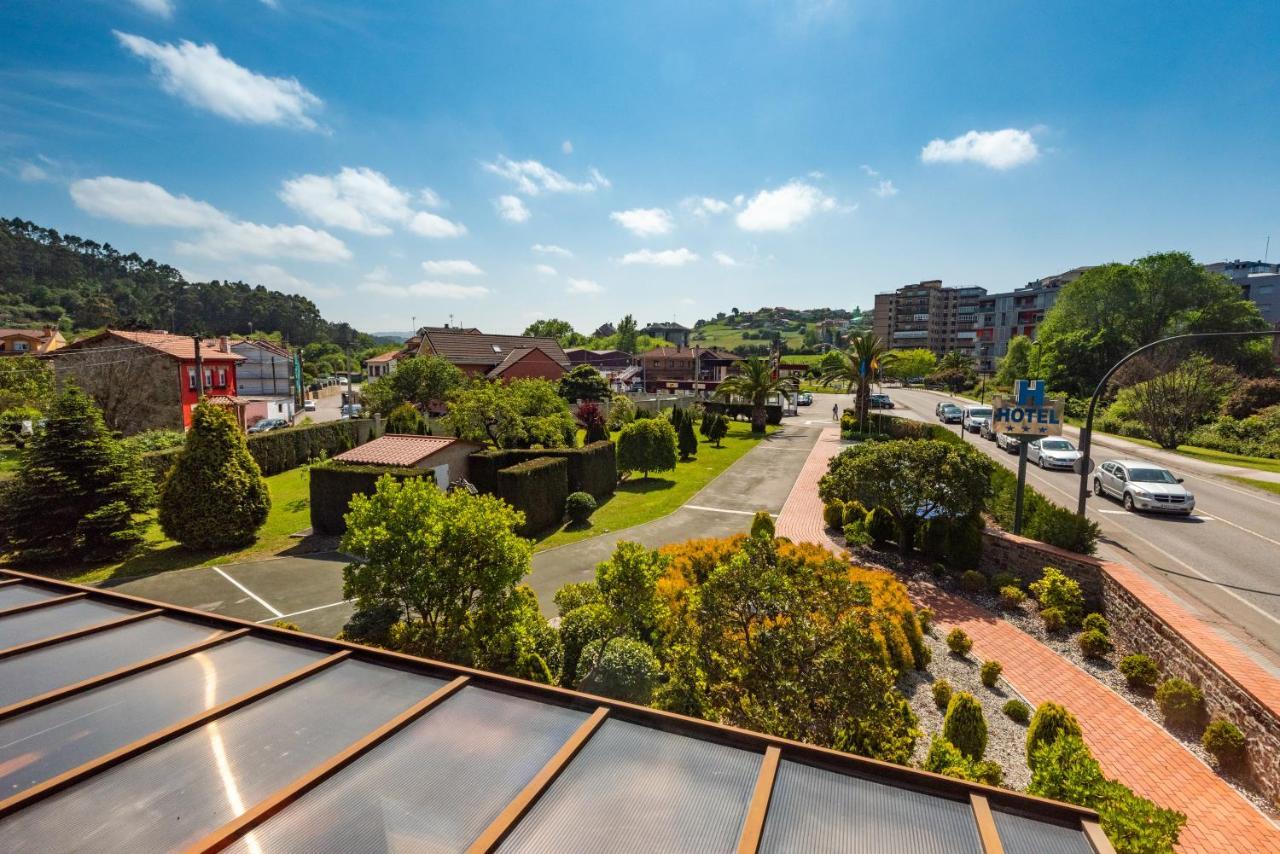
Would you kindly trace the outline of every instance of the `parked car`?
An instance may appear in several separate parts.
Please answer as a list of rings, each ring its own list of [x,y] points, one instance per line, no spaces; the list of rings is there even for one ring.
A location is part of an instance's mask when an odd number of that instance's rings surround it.
[[[1168,470],[1155,464],[1136,460],[1111,460],[1103,463],[1094,474],[1093,483],[1094,494],[1100,497],[1109,496],[1119,499],[1127,511],[1145,510],[1190,515],[1194,509],[1194,496],[1182,485],[1183,479],[1175,476]]]
[[[315,399],[306,399],[303,405],[304,411],[313,412],[317,410],[317,403]]]
[[[992,408],[988,406],[968,406],[963,409],[962,425],[965,430],[976,433],[980,432],[983,426],[990,423],[992,416]]]
[[[800,406],[809,406],[813,404],[813,397],[811,393],[807,392],[800,392],[797,397],[797,404]]]
[[[870,409],[894,409],[895,405],[889,395],[881,393],[871,393],[869,400]]]
[[[340,414],[342,418],[355,418],[360,417],[363,408],[361,404],[345,404],[341,406]]]
[[[248,428],[247,433],[261,433],[283,428],[290,426],[286,419],[262,419],[257,422]]]
[[[998,447],[1010,453],[1016,454],[1019,450],[1019,446],[1021,439],[1014,435],[1003,433],[997,434],[997,443]]]
[[[1059,438],[1045,438],[1031,442],[1028,448],[1028,461],[1036,464],[1043,469],[1071,469],[1075,462],[1083,455],[1070,441]]]
[[[944,423],[962,423],[964,418],[963,410],[959,406],[949,403],[943,403],[938,408],[938,415],[940,420]]]
[[[993,425],[989,418],[981,427],[979,434],[981,437],[990,441],[997,441],[997,435],[994,430]]]

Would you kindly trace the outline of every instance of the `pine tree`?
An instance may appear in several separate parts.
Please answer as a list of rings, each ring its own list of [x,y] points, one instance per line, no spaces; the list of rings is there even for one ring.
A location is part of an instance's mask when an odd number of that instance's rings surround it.
[[[698,440],[694,430],[693,414],[687,411],[678,419],[677,430],[678,450],[682,460],[687,461],[698,453]],[[673,410],[677,412],[681,410]]]
[[[46,425],[26,444],[16,480],[0,497],[0,544],[27,561],[79,560],[102,561],[123,557],[142,541],[146,522],[137,516],[149,505],[154,493],[136,457],[106,427],[100,409],[76,385],[67,383],[49,408]]]
[[[265,523],[270,507],[269,490],[236,422],[226,409],[202,402],[192,412],[192,427],[183,450],[162,487],[158,520],[166,536],[191,548],[212,549],[245,545],[253,541],[257,531]]]

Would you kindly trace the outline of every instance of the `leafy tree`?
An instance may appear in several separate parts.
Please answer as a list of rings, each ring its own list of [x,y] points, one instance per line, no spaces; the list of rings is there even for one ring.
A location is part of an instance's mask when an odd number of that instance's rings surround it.
[[[928,378],[932,381],[944,385],[950,389],[953,393],[963,388],[973,385],[976,380],[972,358],[966,354],[958,351],[953,351],[948,353],[939,361],[937,369]]]
[[[617,431],[634,419],[636,415],[636,404],[624,395],[616,394],[611,399],[607,423],[608,429],[612,431]]]
[[[1050,386],[1075,396],[1089,396],[1105,371],[1131,350],[1165,336],[1185,332],[1216,331],[1243,331],[1267,328],[1256,306],[1243,297],[1239,286],[1224,277],[1204,270],[1186,253],[1170,252],[1147,256],[1128,264],[1109,264],[1093,268],[1064,287],[1037,334],[1041,343],[1041,369]],[[1245,343],[1237,340],[1200,343],[1192,348],[1251,373],[1267,365],[1257,357],[1270,349],[1267,341]]]
[[[769,397],[776,394],[789,400],[797,391],[797,383],[793,377],[774,377],[770,364],[765,358],[751,357],[743,362],[739,373],[729,376],[720,383],[715,392],[716,400],[727,400],[737,396],[752,406],[752,432],[765,432],[767,419],[766,404]]]
[[[33,357],[24,355],[0,357],[0,411],[21,408],[32,408],[43,411],[54,398],[54,373],[49,364]]]
[[[626,353],[635,354],[639,351],[638,326],[633,316],[628,313],[618,323],[616,335],[617,339],[616,348]]]
[[[449,361],[439,356],[429,355],[400,359],[394,371],[361,386],[361,397],[366,407],[385,416],[402,404],[409,403],[420,411],[438,410],[454,391],[462,387],[465,380],[463,373]]]
[[[17,476],[0,495],[0,551],[11,551],[27,561],[77,560],[94,561],[115,559],[125,554],[142,542],[146,524],[137,515],[148,506],[153,493],[135,454],[113,437],[106,427],[100,411],[80,389],[69,381],[51,402],[45,428],[37,432],[23,449]]]
[[[686,461],[697,455],[698,440],[694,430],[694,414],[689,410],[673,409],[671,414],[673,425],[676,429],[678,450],[681,461]]]
[[[424,435],[428,432],[427,423],[420,412],[411,404],[406,402],[401,404],[391,411],[387,421],[387,432],[397,434]]]
[[[1238,384],[1222,407],[1222,414],[1238,419],[1244,419],[1274,405],[1280,404],[1280,378],[1267,377],[1248,380]]]
[[[641,471],[646,481],[651,471],[670,471],[676,467],[678,441],[676,433],[670,422],[663,418],[649,418],[634,421],[623,428],[617,440],[617,467],[623,471]]]
[[[701,434],[712,442],[716,448],[721,447],[721,441],[727,435],[729,428],[728,417],[721,413],[705,412],[702,417],[701,426]]]
[[[905,554],[910,552],[917,528],[923,519],[974,520],[984,510],[993,464],[989,458],[969,445],[935,440],[895,440],[885,442],[863,443],[847,449],[833,459],[819,485],[819,493],[825,503],[837,498],[845,502],[854,501],[887,513],[893,520],[900,548]]]
[[[579,658],[577,685],[579,689],[633,703],[648,704],[660,682],[663,671],[660,663],[649,645],[628,636],[594,640],[587,644]]]
[[[555,339],[564,347],[575,346],[582,336],[575,332],[571,324],[566,321],[555,318],[538,319],[529,325],[522,334],[525,336],[551,338]]]
[[[1238,376],[1231,369],[1213,362],[1203,354],[1193,353],[1175,367],[1150,379],[1123,389],[1108,411],[1115,416],[1136,418],[1144,427],[1148,436],[1163,448],[1172,450],[1184,443],[1193,430],[1211,418],[1218,410]]]
[[[995,378],[996,385],[1012,387],[1017,379],[1037,378],[1033,361],[1038,361],[1032,341],[1028,336],[1018,335],[1010,339],[1006,354],[1000,361]]]
[[[820,382],[825,386],[843,386],[846,393],[855,392],[855,414],[860,423],[866,417],[870,403],[870,386],[878,379],[881,369],[896,359],[896,353],[890,351],[886,344],[874,333],[863,333],[851,337],[849,351],[839,352],[839,362],[823,372]]]
[[[241,546],[252,542],[267,518],[271,503],[269,490],[257,463],[248,451],[244,435],[228,409],[202,402],[192,410],[192,426],[183,449],[161,488],[158,521],[166,536],[190,548],[211,549]]]
[[[443,492],[427,479],[410,478],[400,482],[387,475],[379,480],[373,495],[353,497],[340,549],[358,560],[343,569],[344,598],[354,599],[357,612],[392,604],[398,611],[399,621],[389,634],[390,645],[412,653],[467,664],[488,664],[508,672],[539,673],[535,654],[545,665],[559,642],[545,632],[535,604],[517,585],[531,567],[531,543],[515,533],[524,516],[493,496]]]
[[[937,356],[931,351],[924,348],[893,350],[893,359],[884,364],[881,372],[884,376],[906,381],[914,378],[927,376],[934,371],[937,363]],[[825,356],[822,364],[824,368],[828,366]]]
[[[554,384],[542,379],[517,379],[505,384],[477,379],[453,395],[447,420],[454,432],[459,438],[489,443],[499,448],[525,448],[536,444],[545,447],[571,447],[575,444],[577,426],[566,402],[557,392]]]
[[[559,379],[558,388],[560,396],[571,403],[577,401],[601,401],[611,396],[608,383],[600,371],[590,365],[583,364],[577,366]]]
[[[586,402],[578,406],[576,413],[577,420],[585,429],[584,443],[589,444],[599,441],[609,440],[609,433],[605,418],[598,404],[591,402]]]

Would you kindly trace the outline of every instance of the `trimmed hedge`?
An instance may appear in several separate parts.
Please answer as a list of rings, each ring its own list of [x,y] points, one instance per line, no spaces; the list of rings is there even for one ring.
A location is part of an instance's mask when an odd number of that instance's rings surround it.
[[[312,466],[309,473],[310,515],[313,532],[320,534],[343,534],[346,529],[344,517],[348,510],[352,497],[357,494],[370,495],[374,493],[377,481],[383,474],[389,474],[398,479],[430,475],[432,471],[409,468],[397,468],[381,466],[360,466],[328,462]]]
[[[734,420],[751,420],[753,406],[745,403],[732,403],[717,401],[709,401],[704,404],[704,411],[714,413],[723,414]],[[766,416],[766,424],[771,425],[777,425],[781,423],[783,415],[781,405],[771,404],[765,406]]]
[[[613,494],[617,484],[616,445],[611,441],[599,441],[580,448],[566,448],[537,450],[525,449],[492,450],[477,452],[469,457],[469,479],[481,492],[497,494],[498,471],[521,462],[541,458],[564,458],[567,463],[567,492],[585,492],[597,498]]]
[[[501,469],[497,473],[495,495],[525,514],[525,523],[518,531],[524,536],[530,536],[562,522],[568,494],[568,461],[562,457],[543,456]]]

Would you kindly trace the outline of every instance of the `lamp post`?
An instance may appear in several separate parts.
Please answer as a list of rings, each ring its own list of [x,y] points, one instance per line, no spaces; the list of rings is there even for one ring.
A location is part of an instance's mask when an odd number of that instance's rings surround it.
[[[1084,426],[1081,430],[1080,439],[1080,479],[1078,491],[1077,515],[1083,518],[1086,512],[1085,505],[1089,491],[1088,482],[1090,471],[1090,457],[1093,420],[1097,403],[1109,379],[1122,366],[1137,356],[1155,347],[1169,342],[1211,338],[1240,338],[1256,336],[1264,336],[1275,337],[1280,336],[1280,329],[1242,332],[1213,332],[1180,334],[1159,339],[1136,349],[1125,356],[1108,369],[1097,385],[1090,401]]]

